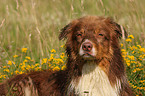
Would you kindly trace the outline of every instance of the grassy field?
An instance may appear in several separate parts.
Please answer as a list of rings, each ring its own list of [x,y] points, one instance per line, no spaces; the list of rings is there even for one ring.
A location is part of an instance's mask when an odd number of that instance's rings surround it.
[[[111,17],[117,22],[123,26],[124,26],[128,34],[129,34],[127,39],[121,39],[122,55],[124,59],[126,66],[127,73],[129,80],[129,82],[137,96],[145,96],[145,71],[144,73],[145,65],[145,33],[144,28],[145,30],[145,0],[0,0],[0,83],[5,79],[10,77],[14,74],[21,74],[26,71],[30,70],[39,70],[43,69],[52,68],[52,70],[63,70],[65,67],[65,63],[66,57],[64,54],[64,45],[65,41],[59,41],[58,37],[60,29],[70,22],[73,19],[88,15],[93,15]]]

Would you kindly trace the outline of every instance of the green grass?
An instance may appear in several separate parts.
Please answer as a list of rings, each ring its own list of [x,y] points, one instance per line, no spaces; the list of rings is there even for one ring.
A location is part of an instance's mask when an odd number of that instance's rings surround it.
[[[144,78],[145,77],[144,73],[145,57],[143,54],[145,54],[144,51],[141,51],[141,48],[145,48],[145,30],[144,32],[145,26],[145,8],[144,3],[145,5],[145,0],[1,0],[0,3],[0,62],[0,76],[6,75],[6,78],[10,77],[13,74],[18,71],[20,72],[22,71],[20,63],[25,63],[27,68],[33,69],[38,66],[31,66],[38,63],[43,69],[52,67],[52,69],[59,69],[55,68],[57,64],[56,63],[60,61],[62,52],[65,50],[59,46],[64,45],[65,41],[59,41],[58,36],[61,28],[68,24],[72,20],[79,17],[87,15],[107,16],[112,17],[115,21],[124,26],[128,34],[134,35],[134,39],[131,40],[131,42],[127,42],[124,40],[120,40],[123,44],[122,50],[123,49],[128,53],[123,54],[126,64],[127,74],[129,78],[130,83],[138,96],[140,94],[145,95],[144,90],[145,85]],[[56,51],[53,61],[49,61],[51,57],[50,55],[53,54],[50,50],[55,49]],[[17,63],[11,65],[7,64],[9,60]],[[27,59],[26,56],[28,56],[32,59],[27,62],[23,62]],[[21,51],[22,48],[27,48],[27,53]],[[42,61],[46,59],[43,59],[47,57],[47,61],[43,66]],[[134,46],[138,49],[129,49]],[[134,56],[133,60],[128,56]],[[14,58],[13,55],[18,55],[18,57]],[[8,68],[10,72],[7,73],[8,70],[3,71]],[[53,66],[48,66],[50,62]],[[63,65],[57,65],[61,68]],[[0,80],[6,79],[2,77]],[[142,47],[138,47],[139,44]],[[65,58],[62,59],[65,61]],[[2,67],[6,66],[6,68]],[[30,66],[26,65],[32,65]],[[140,65],[141,62],[141,67]]]

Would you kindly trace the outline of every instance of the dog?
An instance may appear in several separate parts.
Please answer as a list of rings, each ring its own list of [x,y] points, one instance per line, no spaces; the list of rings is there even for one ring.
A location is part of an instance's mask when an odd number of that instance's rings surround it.
[[[67,25],[62,29],[60,33],[59,38],[61,40],[67,39],[65,46],[66,46],[66,53],[68,57],[66,62],[67,62],[65,70],[57,71],[56,72],[49,70],[32,72],[14,76],[14,77],[0,84],[0,96],[10,95],[14,94],[16,96],[134,96],[133,92],[128,83],[123,62],[123,59],[121,55],[120,47],[119,43],[119,39],[122,35],[122,31],[120,25],[115,22],[110,18],[95,16],[84,16],[84,17],[74,20]]]

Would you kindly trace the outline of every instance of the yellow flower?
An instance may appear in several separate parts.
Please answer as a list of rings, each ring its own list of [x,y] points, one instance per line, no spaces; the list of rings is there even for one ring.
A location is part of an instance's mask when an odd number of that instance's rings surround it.
[[[132,46],[133,49],[139,49],[135,46]]]
[[[24,63],[21,67],[22,70],[25,70],[25,66],[26,67]]]
[[[64,61],[62,59],[58,59],[59,63],[64,63]]]
[[[67,67],[65,65],[60,68],[63,70]]]
[[[61,69],[57,66],[53,68],[53,71],[59,71]]]
[[[9,60],[7,63],[9,65],[15,64],[15,62]]]
[[[134,51],[131,53],[134,54],[136,52]]]
[[[24,63],[28,62],[29,61],[25,59],[23,62]]]
[[[130,63],[126,63],[128,67],[129,65],[130,67]]]
[[[37,67],[36,66],[35,71],[41,70],[41,67]]]
[[[29,60],[31,60],[31,57],[27,56],[25,58]]]
[[[56,53],[55,49],[52,49],[51,51],[52,53]]]
[[[31,69],[34,69],[35,66],[33,65],[31,65]]]
[[[11,75],[13,75],[13,72],[11,72]]]
[[[54,54],[51,54],[50,59],[47,61],[50,61],[54,59],[53,55],[54,57]]]
[[[22,48],[22,52],[26,53],[27,52],[27,48]]]
[[[6,78],[8,76],[4,75],[0,75],[0,78]]]
[[[140,48],[140,51],[145,53],[145,48]]]
[[[64,53],[61,53],[60,58],[64,59],[65,55]]]
[[[21,71],[20,70],[19,74],[23,74],[25,72]]]
[[[7,66],[3,66],[3,68],[7,68]]]
[[[18,74],[19,72],[20,71],[16,70],[15,73]]]
[[[15,58],[19,56],[17,55],[12,56]]]
[[[64,45],[59,46],[62,48],[63,48],[66,46]]]
[[[126,52],[126,50],[125,49],[121,49],[122,52]]]
[[[27,65],[26,68],[28,70],[32,67],[29,65]]]
[[[129,35],[128,38],[134,39],[134,36],[133,35]]]
[[[41,64],[37,63],[36,62],[35,66],[39,66]]]
[[[9,69],[4,69],[4,71],[9,73],[10,72]]]
[[[132,42],[132,40],[130,39],[126,39],[127,42]]]
[[[123,46],[122,42],[121,44],[120,44],[122,48]]]
[[[41,64],[43,64],[47,63],[48,58],[47,60],[47,58],[43,58]]]
[[[128,54],[128,58],[132,59],[130,60],[135,60],[135,57],[133,56],[129,56]]]

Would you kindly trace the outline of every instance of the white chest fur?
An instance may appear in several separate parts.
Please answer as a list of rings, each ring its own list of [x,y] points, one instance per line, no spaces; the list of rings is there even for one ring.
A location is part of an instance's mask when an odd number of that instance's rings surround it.
[[[111,86],[110,82],[109,81],[108,77],[104,71],[99,67],[95,64],[85,64],[83,67],[82,72],[82,76],[76,84],[76,81],[74,80],[72,80],[70,86],[69,85],[69,90],[73,90],[74,89],[76,94],[78,94],[80,96],[119,96],[119,91],[118,91],[121,86],[120,85],[120,81],[118,80],[116,85],[115,86]]]

